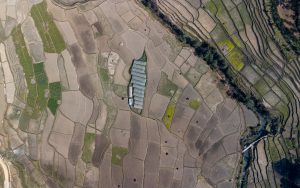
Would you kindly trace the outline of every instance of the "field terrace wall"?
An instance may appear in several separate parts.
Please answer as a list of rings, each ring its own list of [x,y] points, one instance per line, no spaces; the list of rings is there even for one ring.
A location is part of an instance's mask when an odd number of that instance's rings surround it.
[[[267,164],[285,158],[297,158],[295,147],[290,147],[299,142],[299,138],[297,129],[299,118],[297,112],[299,108],[298,69],[299,59],[290,60],[286,54],[282,52],[282,48],[274,36],[275,31],[270,27],[268,14],[265,12],[268,2],[264,3],[260,1],[224,1],[216,0],[206,1],[206,4],[193,5],[195,9],[188,8],[192,5],[194,1],[175,1],[170,4],[169,1],[148,1],[144,0],[140,1],[151,10],[159,19],[166,26],[177,36],[178,40],[195,48],[195,53],[201,56],[209,64],[211,68],[217,70],[224,76],[222,82],[230,86],[228,94],[239,101],[243,103],[250,109],[257,113],[261,120],[260,125],[255,128],[248,130],[241,142],[242,144],[249,143],[266,134],[270,133],[271,138],[266,140],[264,139],[255,145],[262,147],[262,143],[266,147],[265,151],[261,151],[257,157],[256,148],[250,153],[255,161],[260,160],[257,158],[265,158]],[[197,25],[194,19],[199,19],[192,13],[196,9],[204,9],[219,27],[221,33],[228,38],[229,42],[224,43],[211,35],[209,37],[209,45],[205,42],[199,42],[207,39],[200,33],[195,34],[194,30],[188,30],[187,25]],[[268,173],[275,174],[272,178],[257,170],[257,163],[248,163],[249,170],[246,174],[244,181],[242,181],[241,186],[246,186],[247,182],[251,184],[258,184],[261,181],[274,187],[280,181],[270,164],[267,168]],[[226,52],[222,47],[226,46],[230,50],[232,45],[237,46],[247,58],[243,66],[240,70],[235,68]],[[259,173],[262,180],[256,180],[253,176],[254,173]],[[293,139],[293,144],[286,145],[289,139]],[[218,48],[217,50],[209,46],[214,46]],[[233,19],[234,12],[237,13]],[[280,143],[277,147],[275,143]],[[215,33],[213,29],[211,34]],[[274,154],[279,153],[277,157]],[[201,39],[193,38],[197,37]]]

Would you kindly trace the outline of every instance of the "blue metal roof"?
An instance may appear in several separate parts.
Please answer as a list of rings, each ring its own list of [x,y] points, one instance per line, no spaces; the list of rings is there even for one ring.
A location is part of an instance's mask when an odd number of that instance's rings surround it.
[[[137,77],[132,77],[131,81],[133,82],[134,81],[135,82],[146,83],[146,79],[145,78]]]
[[[143,106],[142,105],[134,104],[134,107],[138,109],[143,109]]]
[[[145,90],[145,86],[141,86],[136,84],[133,84],[133,87],[136,88],[143,90]]]
[[[136,60],[134,60],[133,64],[141,65],[146,66],[146,64],[147,62]]]
[[[133,68],[132,67],[131,72],[137,72],[143,74],[145,74],[145,70],[141,69]]]
[[[135,84],[142,86],[146,86],[145,85],[146,82],[138,80],[133,80],[131,81],[134,85]]]
[[[134,104],[137,104],[143,106],[143,101],[134,100]]]
[[[134,95],[133,99],[134,97],[134,100],[140,101],[143,101],[144,99],[144,95]]]
[[[135,91],[134,90],[133,95],[140,96],[140,95],[144,96],[144,93],[146,92],[142,91]]]
[[[133,105],[134,107],[139,109],[143,109],[143,105],[145,94],[145,86],[147,81],[146,68],[146,64],[147,62],[136,60],[135,59],[131,68],[131,82],[133,89]]]
[[[141,65],[135,64],[132,66],[132,69],[137,69],[145,71],[146,69],[146,67]]]
[[[131,74],[133,76],[141,77],[142,78],[146,78],[146,74],[144,74],[132,71]]]

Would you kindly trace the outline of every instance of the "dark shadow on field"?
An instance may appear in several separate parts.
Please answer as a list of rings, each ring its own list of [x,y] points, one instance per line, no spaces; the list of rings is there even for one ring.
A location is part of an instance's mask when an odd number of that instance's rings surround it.
[[[94,166],[99,167],[103,158],[104,155],[106,151],[109,146],[110,142],[107,137],[106,137],[103,135],[96,135],[95,142],[95,147],[92,159],[92,162]]]
[[[292,162],[286,159],[283,159],[279,161],[273,163],[272,166],[277,174],[280,176],[280,187],[285,188],[299,188],[300,186],[300,166],[299,162],[292,163]]]
[[[86,96],[91,99],[95,96],[95,91],[90,75],[88,74],[87,67],[85,60],[83,59],[83,55],[81,50],[77,43],[73,45],[71,45],[69,49],[72,61],[76,69],[77,74],[80,88],[80,91]]]
[[[79,124],[80,123],[75,123],[75,125],[74,134],[73,134],[69,149],[68,157],[71,164],[76,165],[80,156],[81,152],[84,142],[85,128],[84,126]]]

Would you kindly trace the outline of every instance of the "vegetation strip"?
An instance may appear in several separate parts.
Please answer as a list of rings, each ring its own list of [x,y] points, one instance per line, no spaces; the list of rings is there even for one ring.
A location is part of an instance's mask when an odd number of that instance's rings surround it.
[[[52,114],[56,114],[57,109],[59,105],[59,101],[61,100],[61,90],[62,92],[61,83],[59,82],[53,82],[55,83],[50,83],[49,86],[50,97],[48,103],[48,107],[52,113]]]
[[[122,166],[123,160],[123,159],[128,153],[128,149],[126,148],[121,147],[117,146],[113,146],[112,149],[112,154],[111,163],[119,166]]]
[[[174,116],[176,105],[174,102],[170,102],[168,105],[162,120],[168,130],[169,129],[171,128],[172,121]]]
[[[81,157],[83,161],[87,163],[91,163],[92,160],[93,150],[95,143],[96,134],[92,133],[86,133],[84,139],[84,143],[82,157]]]
[[[61,86],[60,82],[56,82],[48,84],[48,79],[45,70],[44,63],[39,63],[33,64],[31,56],[29,55],[21,29],[19,24],[12,32],[13,41],[16,47],[16,52],[18,56],[25,75],[26,82],[28,91],[26,99],[26,110],[25,114],[33,118],[38,118],[48,105],[51,112],[55,114],[57,109],[59,105],[59,100],[61,100]],[[49,88],[49,93],[47,92]]]
[[[278,0],[273,0],[269,3],[271,3],[271,12],[273,20],[273,21],[278,29],[279,29],[286,42],[290,45],[293,51],[299,55],[300,55],[300,39],[295,36],[290,30],[285,27],[283,21],[280,17],[278,13],[277,7],[279,6],[282,1]],[[296,9],[297,11],[299,7],[300,7],[300,3],[295,0],[291,2],[293,2],[296,3],[296,5],[291,7],[297,8]],[[299,18],[298,19],[300,13],[296,11],[295,16],[297,17],[296,21],[296,25],[300,23]],[[297,7],[297,3],[298,3],[299,4]]]
[[[31,11],[31,15],[34,21],[36,27],[41,38],[43,42],[44,50],[45,52],[54,53],[59,53],[63,51],[66,48],[65,45],[63,38],[60,33],[51,16],[47,11],[47,5],[45,1],[44,1],[39,4],[35,5],[33,5]]]
[[[13,41],[16,47],[16,52],[18,56],[25,75],[28,91],[26,102],[27,102],[26,111],[31,117],[36,118],[40,115],[40,112],[44,110],[47,105],[47,97],[45,96],[45,92],[48,88],[48,80],[45,72],[43,63],[33,64],[31,56],[29,55],[21,29],[19,24],[12,32]]]

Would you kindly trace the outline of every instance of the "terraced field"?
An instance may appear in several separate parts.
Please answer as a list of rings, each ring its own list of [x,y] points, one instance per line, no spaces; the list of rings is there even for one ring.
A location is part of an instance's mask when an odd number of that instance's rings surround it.
[[[297,49],[297,31],[291,44],[281,24],[293,24],[294,30],[298,24],[274,19],[291,19],[278,5],[279,1],[263,0],[97,0],[47,0],[41,1],[24,0],[0,2],[0,118],[0,153],[10,168],[11,187],[55,187],[150,188],[159,187],[168,188],[299,187],[300,176],[296,173],[299,167],[299,136],[300,58]],[[146,89],[133,91],[145,96],[142,110],[136,111],[128,106],[128,87],[131,78],[130,69],[133,61],[140,58],[147,62],[146,70],[147,74]],[[278,14],[273,13],[278,9]]]
[[[155,6],[184,32],[186,32],[193,36],[197,37],[199,41],[209,41],[210,45],[215,47],[218,51],[227,61],[233,69],[235,75],[238,79],[237,83],[241,87],[247,88],[258,100],[262,100],[264,105],[269,111],[267,116],[273,116],[273,120],[267,123],[265,121],[266,116],[257,109],[256,113],[260,120],[258,131],[246,131],[244,138],[242,141],[242,146],[246,146],[259,137],[259,132],[266,131],[263,135],[267,132],[268,137],[255,144],[253,148],[244,153],[244,156],[251,157],[251,161],[246,162],[239,178],[238,185],[242,187],[246,186],[253,187],[261,186],[264,187],[276,187],[285,186],[286,181],[295,181],[295,179],[291,180],[289,176],[285,177],[279,169],[284,168],[283,163],[284,160],[292,161],[291,164],[295,164],[294,160],[298,158],[297,145],[299,138],[299,133],[298,129],[299,121],[299,117],[297,112],[299,107],[299,86],[298,69],[299,59],[295,53],[291,50],[288,51],[284,46],[287,42],[283,38],[275,24],[269,24],[274,22],[272,19],[272,13],[268,5],[276,2],[266,0],[264,1],[232,1],[210,0],[199,3],[192,0],[181,1],[177,0],[173,1],[158,1],[151,1],[141,1],[153,10]],[[168,25],[162,15],[160,19]],[[281,122],[278,125],[275,118]],[[206,17],[210,18],[204,21]],[[175,34],[180,33],[175,31]]]

